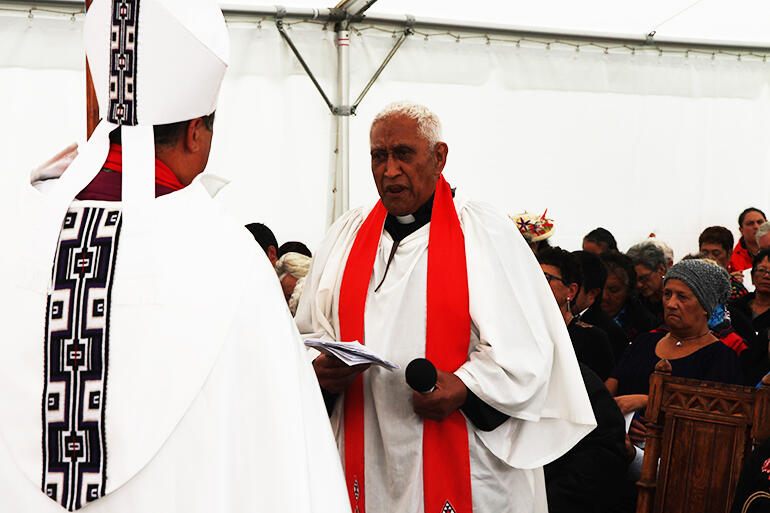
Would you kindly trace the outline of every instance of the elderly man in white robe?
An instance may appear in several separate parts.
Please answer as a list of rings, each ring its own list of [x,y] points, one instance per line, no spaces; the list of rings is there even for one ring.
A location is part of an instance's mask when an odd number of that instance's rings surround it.
[[[442,175],[448,152],[437,117],[423,106],[396,102],[375,116],[370,133],[372,174],[381,199],[373,209],[355,208],[335,222],[318,250],[295,318],[302,333],[308,337],[347,341],[358,340],[380,356],[403,367],[394,373],[377,366],[348,366],[331,356],[321,354],[312,361],[327,403],[344,466],[351,506],[358,513],[458,513],[547,512],[542,466],[560,456],[594,428],[595,422],[568,335],[545,279],[524,240],[506,216],[485,205],[456,196]],[[434,391],[423,395],[408,388],[402,369],[415,358],[430,359],[439,370]]]
[[[207,164],[212,134],[213,113],[228,57],[228,32],[221,12],[214,0],[94,0],[85,23],[86,44],[102,121],[73,162],[67,152],[35,176],[63,175],[36,189],[26,183],[3,217],[2,238],[13,250],[0,255],[0,323],[6,332],[0,339],[5,365],[0,373],[0,511],[52,513],[82,509],[91,513],[163,512],[168,513],[259,512],[342,513],[348,510],[342,471],[318,385],[272,268],[249,234],[211,199],[223,182],[212,175],[196,177]],[[110,133],[120,134],[120,144],[108,139]]]

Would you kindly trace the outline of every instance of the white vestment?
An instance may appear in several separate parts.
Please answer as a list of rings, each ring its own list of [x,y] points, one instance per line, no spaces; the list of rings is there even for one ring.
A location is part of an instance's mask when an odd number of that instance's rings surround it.
[[[476,396],[511,418],[493,431],[483,432],[467,420],[474,513],[547,512],[542,466],[563,454],[596,426],[566,327],[541,270],[522,237],[507,217],[480,203],[454,199],[465,240],[472,328],[468,361],[454,372]],[[427,257],[430,223],[401,240],[382,286],[374,292],[384,274],[393,241],[385,230],[378,247],[365,307],[365,344],[377,354],[400,365],[402,370],[390,372],[376,366],[364,372],[365,495],[367,513],[423,513],[422,422],[412,409],[412,391],[404,381],[404,368],[414,358],[425,357]],[[315,256],[295,320],[303,335],[339,340],[338,296],[348,253],[369,210],[357,209],[348,212],[332,227]],[[344,400],[337,399],[331,421],[344,462]]]
[[[109,352],[104,400],[106,495],[83,507],[89,513],[180,512],[349,512],[340,462],[315,378],[272,267],[255,241],[212,200],[207,184],[212,177],[202,176],[185,189],[155,199],[142,214],[126,220],[119,240],[109,316]],[[40,240],[36,213],[45,212],[46,195],[28,186],[11,208],[14,222],[2,225],[2,234],[14,251],[4,251],[0,258],[2,299],[0,320],[5,332],[0,341],[4,364],[0,378],[0,511],[55,513],[65,510],[41,491],[43,473],[41,405],[44,409],[46,303],[52,275],[51,240]],[[86,208],[116,209],[120,202],[74,201],[68,211],[76,214]],[[47,409],[61,406],[58,397]],[[60,385],[48,382],[49,391]]]

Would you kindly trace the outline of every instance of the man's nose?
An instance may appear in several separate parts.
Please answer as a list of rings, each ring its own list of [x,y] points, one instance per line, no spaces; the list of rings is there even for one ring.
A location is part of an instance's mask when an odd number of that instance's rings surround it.
[[[397,160],[389,153],[385,168],[385,176],[390,177],[394,177],[401,173],[401,171]]]

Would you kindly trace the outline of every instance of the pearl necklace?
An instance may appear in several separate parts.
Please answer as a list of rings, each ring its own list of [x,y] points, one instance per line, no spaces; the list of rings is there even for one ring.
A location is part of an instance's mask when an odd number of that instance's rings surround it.
[[[708,330],[702,334],[697,336],[689,337],[677,340],[674,344],[678,347],[682,347],[683,343],[683,342],[687,341],[694,340],[701,338],[709,334],[711,330]],[[674,338],[673,335],[672,338]]]

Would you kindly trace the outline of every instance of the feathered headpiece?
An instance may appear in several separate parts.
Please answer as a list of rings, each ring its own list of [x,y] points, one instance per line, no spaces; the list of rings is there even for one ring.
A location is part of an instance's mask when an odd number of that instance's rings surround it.
[[[513,221],[520,232],[528,242],[537,242],[549,238],[553,233],[555,228],[553,220],[546,217],[547,208],[542,215],[531,214],[525,211],[524,213],[507,216]]]

